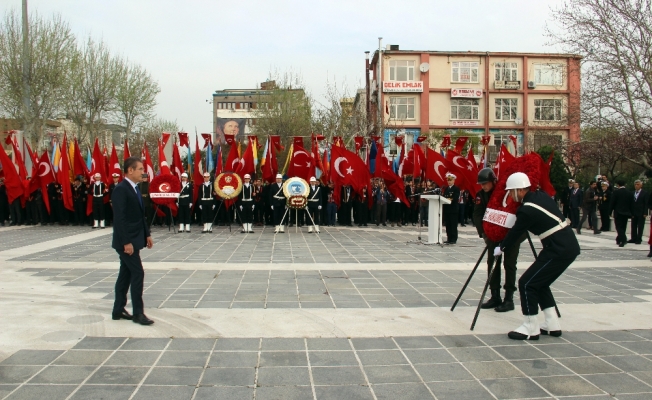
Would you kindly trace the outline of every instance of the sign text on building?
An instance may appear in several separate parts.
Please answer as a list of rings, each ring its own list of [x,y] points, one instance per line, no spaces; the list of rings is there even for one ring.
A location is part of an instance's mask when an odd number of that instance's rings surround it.
[[[480,89],[472,89],[456,88],[452,88],[451,91],[451,97],[455,97],[476,98],[482,98],[482,90]]]
[[[450,122],[452,126],[478,126],[479,124],[479,122],[478,121],[470,120],[454,120]]]
[[[423,92],[423,81],[383,81],[383,92]]]
[[[520,89],[520,81],[495,81],[494,84],[494,88],[497,89],[507,89],[516,90]]]

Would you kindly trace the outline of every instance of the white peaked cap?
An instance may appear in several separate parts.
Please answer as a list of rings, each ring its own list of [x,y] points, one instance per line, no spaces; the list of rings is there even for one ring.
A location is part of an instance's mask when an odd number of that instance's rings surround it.
[[[244,177],[246,179],[250,179],[251,178],[250,174],[245,174]]]
[[[210,173],[208,172],[204,172],[203,175],[205,177],[210,177]]]
[[[451,173],[446,173],[446,177],[448,178],[449,177],[453,177],[451,178],[455,179],[457,178],[455,174]]]
[[[96,177],[101,177],[101,174],[100,173],[96,173],[95,172],[94,177],[98,178]]]
[[[314,176],[310,178],[310,182],[317,181],[317,180]]]
[[[188,175],[188,174],[184,172],[184,173],[181,174],[181,177],[186,177],[187,179]]]
[[[282,174],[277,174],[276,177],[276,179],[282,179],[282,177],[283,179]]]

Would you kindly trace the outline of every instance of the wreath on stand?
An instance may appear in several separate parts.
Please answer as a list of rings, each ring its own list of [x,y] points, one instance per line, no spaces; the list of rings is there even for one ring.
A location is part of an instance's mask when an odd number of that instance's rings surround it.
[[[178,178],[173,175],[167,175],[160,174],[151,181],[149,187],[149,194],[151,201],[158,205],[169,207],[177,202],[181,188],[181,184]]]

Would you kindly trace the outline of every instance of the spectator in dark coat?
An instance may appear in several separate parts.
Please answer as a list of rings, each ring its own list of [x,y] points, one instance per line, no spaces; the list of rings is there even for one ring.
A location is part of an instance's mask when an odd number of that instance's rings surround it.
[[[618,187],[613,193],[613,197],[611,205],[611,210],[614,216],[614,220],[617,233],[616,242],[621,248],[625,245],[627,240],[626,233],[627,221],[632,215],[632,206],[634,198],[632,193],[625,187],[625,182],[621,180],[616,183]]]
[[[578,226],[580,218],[580,208],[583,202],[583,195],[582,191],[579,187],[579,182],[573,182],[573,188],[570,192],[569,201],[570,213],[571,225],[575,230]]]
[[[649,195],[648,192],[642,189],[642,181],[636,180],[634,184],[635,187],[633,195],[632,211],[630,239],[628,243],[642,244],[642,237],[645,221],[648,214],[648,199]]]

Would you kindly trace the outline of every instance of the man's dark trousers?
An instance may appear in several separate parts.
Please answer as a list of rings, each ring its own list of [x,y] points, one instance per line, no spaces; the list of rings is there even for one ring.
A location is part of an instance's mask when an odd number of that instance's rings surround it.
[[[120,268],[115,287],[115,300],[113,310],[113,314],[120,314],[127,304],[127,292],[131,286],[131,296],[133,311],[133,315],[144,314],[143,293],[144,271],[139,253],[141,251],[134,249],[133,255],[128,255],[122,250],[116,250],[119,256],[120,262]]]

